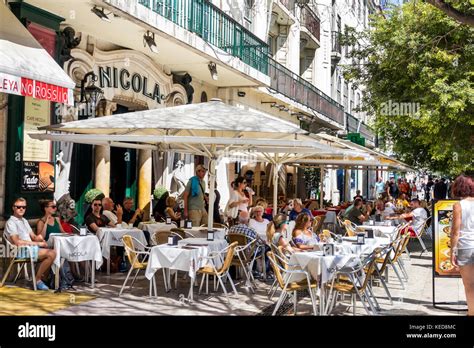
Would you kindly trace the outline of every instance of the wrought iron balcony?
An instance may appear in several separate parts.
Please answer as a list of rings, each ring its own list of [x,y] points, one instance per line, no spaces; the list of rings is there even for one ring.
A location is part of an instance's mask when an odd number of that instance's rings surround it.
[[[302,7],[301,16],[301,21],[303,26],[306,27],[309,32],[319,41],[320,41],[320,20],[316,14],[309,8],[307,6],[303,8]]]
[[[341,125],[344,125],[344,112],[343,107],[312,84],[269,57],[269,67],[268,72],[271,79],[271,88],[291,99],[312,109],[320,113]]]
[[[332,47],[331,54],[333,59],[335,58],[340,59],[342,51],[340,41],[340,33],[337,31],[333,31],[332,34],[331,39],[332,37]]]
[[[263,73],[268,75],[268,45],[237,22],[232,18],[207,0],[138,0],[139,4],[147,7],[167,19],[189,31],[195,33],[207,42],[239,58],[245,63]]]
[[[354,116],[348,113],[345,113],[347,122],[347,131],[350,133],[360,133],[367,140],[373,143],[375,143],[375,135],[372,129],[364,123]],[[360,126],[359,124],[360,121]]]

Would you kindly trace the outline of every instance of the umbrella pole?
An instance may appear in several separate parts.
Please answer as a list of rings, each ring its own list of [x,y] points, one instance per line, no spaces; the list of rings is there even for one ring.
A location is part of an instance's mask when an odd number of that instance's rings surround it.
[[[324,167],[322,166],[320,166],[320,200],[319,205],[320,203],[320,209],[323,209],[323,198],[324,200],[323,193],[323,185],[324,171]]]
[[[213,229],[213,216],[214,211],[215,189],[215,185],[216,177],[215,173],[216,169],[216,162],[214,159],[210,159],[209,166],[209,183],[210,187],[209,187],[208,218],[208,229]]]
[[[274,164],[273,171],[273,216],[276,216],[278,212],[277,213],[278,205],[277,207],[278,201],[277,202],[278,187],[278,174],[281,167],[281,164]]]

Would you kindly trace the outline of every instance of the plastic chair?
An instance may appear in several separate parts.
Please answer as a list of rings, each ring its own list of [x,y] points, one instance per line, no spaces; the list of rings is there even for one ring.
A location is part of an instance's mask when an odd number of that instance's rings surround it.
[[[143,245],[140,241],[133,237],[128,235],[124,235],[121,239],[125,249],[126,254],[130,264],[131,265],[124,282],[118,295],[121,296],[131,274],[136,269],[136,273],[130,285],[130,290],[131,290],[139,272],[141,270],[145,271],[147,267],[146,259],[150,256],[149,248]],[[149,295],[152,296],[152,289],[154,289],[155,296],[157,296],[157,290],[155,278],[153,277],[150,281],[150,291]],[[136,250],[134,243],[139,244],[145,251]],[[139,255],[145,255],[142,261],[138,260]]]
[[[32,253],[32,249],[30,246],[26,246],[18,247],[12,244],[7,238],[4,233],[4,236],[6,251],[11,251],[12,253],[10,256],[11,260],[9,265],[1,281],[0,288],[3,287],[14,266],[17,265],[17,273],[14,280],[15,284],[22,270],[25,266],[29,264],[31,268],[33,287],[36,292],[37,288],[36,286],[35,269],[35,260],[31,257]],[[29,251],[27,253],[29,256],[24,257],[23,253],[27,250]],[[25,268],[25,277],[28,278],[27,268]],[[20,250],[22,251],[20,254],[21,256],[17,258]],[[6,259],[8,256],[6,254]]]
[[[316,297],[315,290],[318,286],[316,279],[311,281],[308,272],[300,269],[296,269],[284,268],[280,266],[280,262],[285,262],[273,253],[270,250],[267,254],[274,272],[277,283],[281,290],[281,294],[278,300],[272,315],[275,316],[279,308],[290,292],[293,296],[294,314],[297,315],[297,291],[307,289],[311,298],[313,309],[313,314],[317,315]],[[305,279],[295,282],[291,282],[292,275],[296,274],[304,275]]]
[[[218,279],[218,283],[214,290],[217,291],[219,285],[221,285],[229,303],[230,301],[227,291],[223,282],[223,279],[227,278],[228,279],[235,294],[237,296],[237,291],[231,277],[230,278],[229,270],[235,253],[235,249],[239,243],[234,242],[219,252],[215,253],[211,253],[207,256],[200,259],[208,261],[208,265],[198,269],[197,273],[203,275],[199,291],[200,294],[205,278],[206,280],[206,293],[208,293],[208,285],[209,275],[212,275]],[[222,255],[225,255],[224,259],[220,268],[218,270],[215,265],[215,260],[217,259],[222,260]]]

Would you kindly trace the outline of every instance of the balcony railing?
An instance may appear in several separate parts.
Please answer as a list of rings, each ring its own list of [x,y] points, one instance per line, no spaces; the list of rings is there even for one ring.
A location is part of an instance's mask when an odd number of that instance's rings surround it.
[[[217,7],[206,0],[138,0],[139,4],[147,7],[155,12],[187,30],[197,34],[204,40],[236,57],[240,58],[243,62],[263,73],[268,75],[268,45],[237,22]]]
[[[332,52],[335,53],[341,54],[342,50],[341,49],[340,39],[339,37],[340,33],[336,31],[333,31],[332,34]]]
[[[310,33],[319,41],[320,39],[320,21],[318,17],[310,8],[306,7],[304,7],[301,12],[302,20],[303,25],[307,28]]]
[[[342,125],[344,124],[344,112],[343,107],[313,85],[274,60],[269,57],[269,67],[268,71],[271,79],[271,88],[291,99],[312,109],[320,113],[334,121]]]
[[[371,128],[369,128],[366,124],[362,122],[359,128],[359,119],[358,119],[354,116],[348,113],[345,113],[347,118],[347,131],[350,133],[360,133],[367,140],[372,142],[373,144],[375,141],[375,135]]]

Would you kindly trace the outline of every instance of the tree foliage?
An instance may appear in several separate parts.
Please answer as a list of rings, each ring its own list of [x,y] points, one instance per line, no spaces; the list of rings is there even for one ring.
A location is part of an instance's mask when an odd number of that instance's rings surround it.
[[[385,16],[378,14],[372,20],[372,28],[364,32],[357,32],[348,28],[342,38],[342,43],[354,47],[350,55],[362,64],[346,66],[344,70],[344,77],[356,84],[363,84],[367,87],[364,99],[365,110],[374,115],[374,126],[379,134],[386,139],[400,159],[414,166],[453,175],[473,168],[474,122],[474,29],[453,19],[435,7],[423,2],[407,2],[403,6],[391,8]]]

